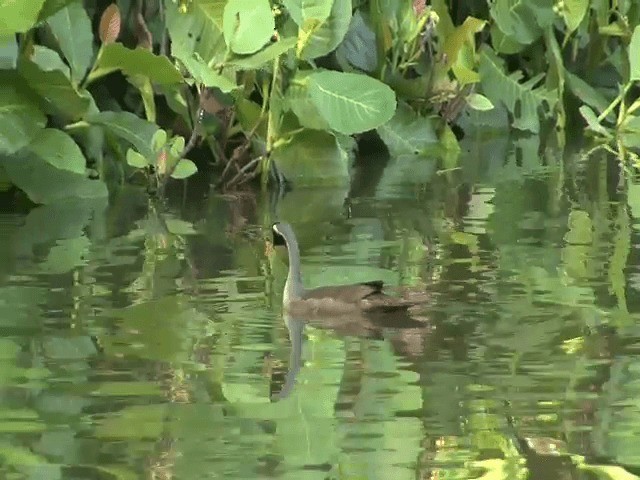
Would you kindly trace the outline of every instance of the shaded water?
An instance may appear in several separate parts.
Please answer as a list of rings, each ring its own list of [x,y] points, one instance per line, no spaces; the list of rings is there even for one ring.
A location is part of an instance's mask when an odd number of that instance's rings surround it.
[[[634,184],[620,191],[605,161],[580,164],[575,171],[514,158],[495,167],[472,159],[466,169],[438,176],[422,171],[420,181],[406,184],[412,173],[388,167],[390,174],[374,186],[364,182],[348,194],[341,189],[294,191],[281,198],[174,196],[167,213],[154,211],[140,192],[124,191],[107,207],[81,202],[37,208],[25,214],[0,213],[0,450],[2,478],[357,479],[502,479],[623,478],[621,466],[638,473],[640,453],[635,437],[640,431],[640,363],[638,357],[639,258],[637,254],[640,192]],[[328,330],[281,318],[280,305],[286,272],[285,255],[269,248],[269,224],[276,219],[292,222],[298,234],[308,286],[376,278],[431,295],[419,313],[424,328],[362,332]]]

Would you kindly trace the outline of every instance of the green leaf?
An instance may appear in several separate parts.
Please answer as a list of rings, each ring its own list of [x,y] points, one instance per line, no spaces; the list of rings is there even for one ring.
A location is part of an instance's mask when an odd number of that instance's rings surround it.
[[[541,36],[545,28],[549,27],[553,22],[556,14],[553,12],[554,0],[495,0],[490,3],[490,13],[499,29],[506,35],[519,43],[526,45],[531,44]]]
[[[376,38],[375,33],[372,29],[366,22],[360,10],[358,10],[353,16],[348,30],[344,38],[337,51],[337,54],[344,57],[349,64],[365,72],[372,72],[376,69],[378,62],[376,46]]]
[[[38,15],[38,23],[44,21],[71,3],[78,2],[78,0],[45,0],[44,4]]]
[[[223,26],[224,38],[231,51],[241,55],[254,53],[261,49],[270,39],[274,32],[275,26],[275,20],[268,0],[229,0],[224,8]]]
[[[197,82],[207,87],[216,87],[226,93],[230,92],[238,88],[238,85],[231,79],[227,76],[219,74],[200,59],[191,56],[189,57],[180,57],[179,59],[183,64],[193,79]]]
[[[594,88],[581,78],[565,70],[565,76],[566,82],[571,92],[580,100],[591,107],[593,107],[599,114],[606,110],[610,103],[602,93]],[[615,119],[612,112],[606,118],[612,121]]]
[[[285,96],[286,105],[295,113],[301,126],[312,129],[321,130],[330,130],[330,125],[321,114],[310,97],[308,89],[308,85],[304,82],[294,82],[288,89]],[[297,78],[302,79],[309,75],[305,72],[299,72]]]
[[[89,76],[89,80],[92,81],[117,70],[121,71],[126,75],[139,75],[147,77],[154,83],[161,84],[173,84],[182,82],[183,78],[179,71],[171,62],[167,57],[156,55],[144,48],[140,47],[133,50],[127,48],[120,43],[114,43],[103,46],[101,52],[93,69]]]
[[[90,104],[89,98],[82,96],[71,82],[67,72],[59,70],[44,70],[50,66],[41,67],[29,59],[24,58],[19,61],[18,70],[26,82],[40,97],[44,111],[54,115],[59,115],[67,119],[76,120],[82,117],[86,112]],[[43,56],[35,58],[43,60]]]
[[[160,129],[155,132],[152,138],[152,148],[155,152],[159,152],[167,143],[167,134],[165,130]]]
[[[86,171],[86,160],[79,147],[71,137],[62,131],[57,129],[47,128],[39,131],[39,133],[27,147],[30,152],[56,168],[84,175]]]
[[[589,6],[589,0],[563,0],[563,7],[562,12],[568,31],[567,33],[571,33],[576,30],[584,18]]]
[[[438,141],[431,119],[417,115],[408,105],[401,103],[395,113],[392,119],[383,125],[377,128],[378,133],[388,149],[392,157],[413,156],[425,154],[429,148],[436,145]]]
[[[333,3],[333,0],[283,0],[283,4],[287,9],[291,17],[298,26],[302,28],[308,20],[313,20],[323,22],[329,17]]]
[[[93,57],[93,37],[91,23],[82,2],[73,2],[50,17],[47,22],[53,34],[57,41],[61,51],[71,67],[71,77],[76,85],[81,81],[90,65]]]
[[[18,51],[18,47],[15,36],[10,36],[6,38],[0,37],[0,69],[13,69],[17,66]]]
[[[221,62],[225,57],[227,49],[219,20],[216,13],[221,8],[220,1],[209,1],[205,0],[192,3],[186,13],[181,13],[178,8],[177,2],[165,1],[167,28],[171,38],[171,52],[173,56],[181,60],[185,58],[192,58],[195,54],[207,64],[215,64]]]
[[[35,102],[20,91],[4,76],[0,76],[0,126],[0,154],[12,154],[31,142],[32,138],[36,136],[46,123],[46,118]]]
[[[104,198],[108,196],[107,188],[104,182],[100,180],[91,180],[84,174],[80,174],[54,167],[51,163],[26,149],[8,158],[0,158],[0,162],[14,185],[24,191],[33,202],[39,204],[48,204],[71,198],[81,198],[85,199]]]
[[[603,135],[608,138],[612,138],[610,133],[605,127],[600,124],[596,115],[587,105],[584,105],[579,108],[581,114],[587,123],[589,129],[595,132]]]
[[[636,148],[640,147],[640,117],[633,115],[627,115],[623,123],[618,128],[618,136],[621,142],[627,147],[631,147]],[[583,106],[580,110],[582,114],[582,108],[588,108]],[[607,130],[607,136],[611,136]]]
[[[252,55],[248,56],[231,56],[229,60],[227,60],[227,64],[246,70],[250,70],[257,69],[274,60],[296,46],[297,41],[297,37],[289,37],[287,38],[283,38],[276,42],[271,44],[263,49]]]
[[[127,164],[133,167],[142,169],[147,167],[150,165],[149,161],[145,157],[134,150],[129,148],[126,155]]]
[[[500,61],[489,47],[484,46],[480,54],[480,62],[479,71],[484,94],[495,104],[502,101],[514,118],[513,127],[518,129],[537,133],[540,128],[540,122],[538,111],[545,102],[548,106],[548,112],[552,111],[557,99],[555,91],[548,91],[543,87],[532,89],[532,81],[522,84],[518,82],[515,75],[506,76],[499,64]],[[533,81],[538,81],[534,77]]]
[[[189,177],[197,173],[197,167],[193,161],[186,159],[180,159],[174,170],[171,174],[171,177],[175,179],[184,179]]]
[[[44,46],[34,45],[33,53],[31,60],[40,67],[43,71],[52,71],[59,70],[64,74],[66,78],[70,78],[70,69],[57,52]]]
[[[317,71],[307,76],[306,82],[310,98],[321,115],[333,129],[341,133],[348,134],[363,132],[377,127],[387,122],[394,114],[396,107],[396,101],[395,94],[391,88],[376,79],[363,75],[333,71]]]
[[[104,112],[96,113],[89,116],[85,119],[88,123],[105,127],[112,134],[132,144],[139,153],[149,159],[156,158],[152,148],[152,139],[159,127],[155,124],[144,120],[129,112],[116,112],[106,111]]]
[[[291,141],[273,151],[273,159],[278,169],[289,181],[298,186],[338,186],[347,185],[349,181],[348,162],[347,154],[340,147],[335,137],[327,132],[315,130],[306,130],[295,135]]]
[[[630,80],[635,81],[640,80],[640,24],[634,29],[629,47]]]
[[[19,32],[25,32],[30,29],[36,24],[39,13],[43,5],[45,0],[31,0],[27,1],[11,0],[0,0],[0,38],[9,36]]]
[[[139,91],[144,106],[146,119],[151,122],[156,122],[157,112],[155,101],[155,94],[151,80],[148,77],[139,75],[133,75],[128,77],[127,78],[128,82],[132,84]]]
[[[311,19],[305,21],[299,30],[298,37],[297,56],[304,60],[311,60],[326,55],[334,50],[343,40],[349,28],[352,15],[352,0],[334,0],[329,17],[325,20]]]
[[[471,93],[466,99],[467,103],[472,109],[482,111],[490,110],[494,108],[494,106],[490,100],[484,96],[480,94],[476,93]]]

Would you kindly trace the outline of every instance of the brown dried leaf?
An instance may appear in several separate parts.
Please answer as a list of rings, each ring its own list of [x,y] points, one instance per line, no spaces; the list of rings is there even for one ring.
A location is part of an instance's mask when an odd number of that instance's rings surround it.
[[[119,35],[121,27],[121,16],[117,4],[113,3],[106,8],[101,17],[99,28],[99,36],[103,44],[107,44],[114,43]]]

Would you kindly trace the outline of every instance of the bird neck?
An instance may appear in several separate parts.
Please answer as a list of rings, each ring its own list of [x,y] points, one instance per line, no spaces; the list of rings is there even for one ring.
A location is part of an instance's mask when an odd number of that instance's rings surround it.
[[[300,252],[296,239],[289,239],[287,246],[289,261],[289,269],[284,291],[284,301],[286,302],[294,299],[298,299],[302,297],[305,290],[302,281],[300,263]]]

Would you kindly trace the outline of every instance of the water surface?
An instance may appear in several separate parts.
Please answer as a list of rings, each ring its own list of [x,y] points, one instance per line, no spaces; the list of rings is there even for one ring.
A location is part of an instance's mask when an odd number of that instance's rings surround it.
[[[638,320],[640,190],[633,184],[619,186],[606,161],[583,163],[571,171],[558,162],[536,162],[526,144],[505,160],[470,155],[464,169],[434,176],[428,167],[409,183],[407,172],[393,162],[380,183],[350,189],[311,189],[289,192],[281,198],[248,194],[233,196],[176,194],[162,210],[150,205],[142,192],[127,190],[116,196],[108,207],[79,201],[17,213],[7,208],[0,216],[0,352],[2,388],[0,394],[0,473],[3,478],[356,479],[499,479],[622,478],[620,467],[638,473],[640,454],[635,437],[640,433]],[[377,278],[430,296],[417,313],[425,327],[402,330],[381,328],[374,332],[342,331],[283,318],[280,307],[286,271],[286,256],[269,248],[269,225],[277,219],[292,222],[300,240],[305,281],[309,286]]]

